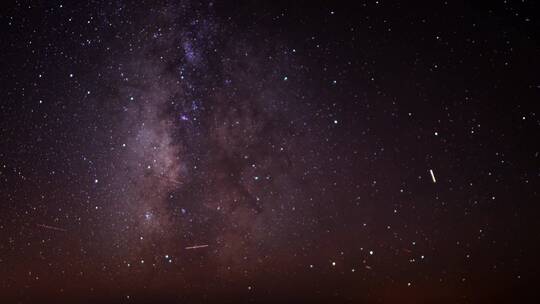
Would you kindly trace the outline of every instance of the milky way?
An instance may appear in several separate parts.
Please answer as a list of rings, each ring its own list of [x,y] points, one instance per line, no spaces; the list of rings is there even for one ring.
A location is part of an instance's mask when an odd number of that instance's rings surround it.
[[[526,297],[537,277],[534,248],[537,243],[534,202],[538,201],[538,116],[532,101],[538,98],[539,84],[531,67],[539,64],[535,51],[539,41],[527,5],[461,6],[441,2],[415,8],[379,0],[351,5],[309,2],[285,3],[166,1],[118,1],[106,3],[16,3],[2,12],[2,82],[0,166],[0,295],[10,303],[156,303],[249,302],[396,303],[472,303]]]

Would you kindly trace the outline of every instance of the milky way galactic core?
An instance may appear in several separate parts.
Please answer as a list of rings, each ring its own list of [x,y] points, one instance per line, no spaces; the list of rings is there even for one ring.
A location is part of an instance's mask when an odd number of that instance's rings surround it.
[[[537,279],[539,175],[539,37],[535,3],[508,1],[486,5],[436,1],[409,3],[394,1],[317,2],[311,1],[108,1],[15,1],[1,9],[0,142],[0,303],[482,303],[505,302],[530,296]]]

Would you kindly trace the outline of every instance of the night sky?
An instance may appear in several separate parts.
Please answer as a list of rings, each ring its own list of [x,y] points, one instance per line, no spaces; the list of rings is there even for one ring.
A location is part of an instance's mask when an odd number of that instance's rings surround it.
[[[356,1],[350,4],[331,1],[113,1],[4,1],[0,10],[0,303],[507,303],[533,295],[539,282],[540,212],[540,44],[538,6],[531,1],[494,1],[490,4],[469,4],[459,1]]]

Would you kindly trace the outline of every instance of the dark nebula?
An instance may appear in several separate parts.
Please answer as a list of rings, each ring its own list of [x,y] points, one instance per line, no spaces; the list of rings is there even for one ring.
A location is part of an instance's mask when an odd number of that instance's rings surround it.
[[[531,297],[538,282],[540,161],[540,121],[538,116],[540,51],[538,8],[532,1],[495,1],[487,5],[448,1],[410,2],[381,0],[340,3],[332,1],[117,1],[12,1],[1,8],[0,141],[0,303],[511,303]]]

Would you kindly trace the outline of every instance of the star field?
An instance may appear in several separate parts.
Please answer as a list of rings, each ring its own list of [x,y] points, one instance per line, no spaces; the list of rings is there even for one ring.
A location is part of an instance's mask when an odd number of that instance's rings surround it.
[[[538,102],[540,93],[537,5],[527,1],[497,1],[488,5],[458,3],[451,1],[410,2],[392,1],[324,2],[224,1],[183,1],[14,1],[1,10],[0,141],[0,303],[506,303],[531,297],[540,271],[537,260],[540,163]]]

